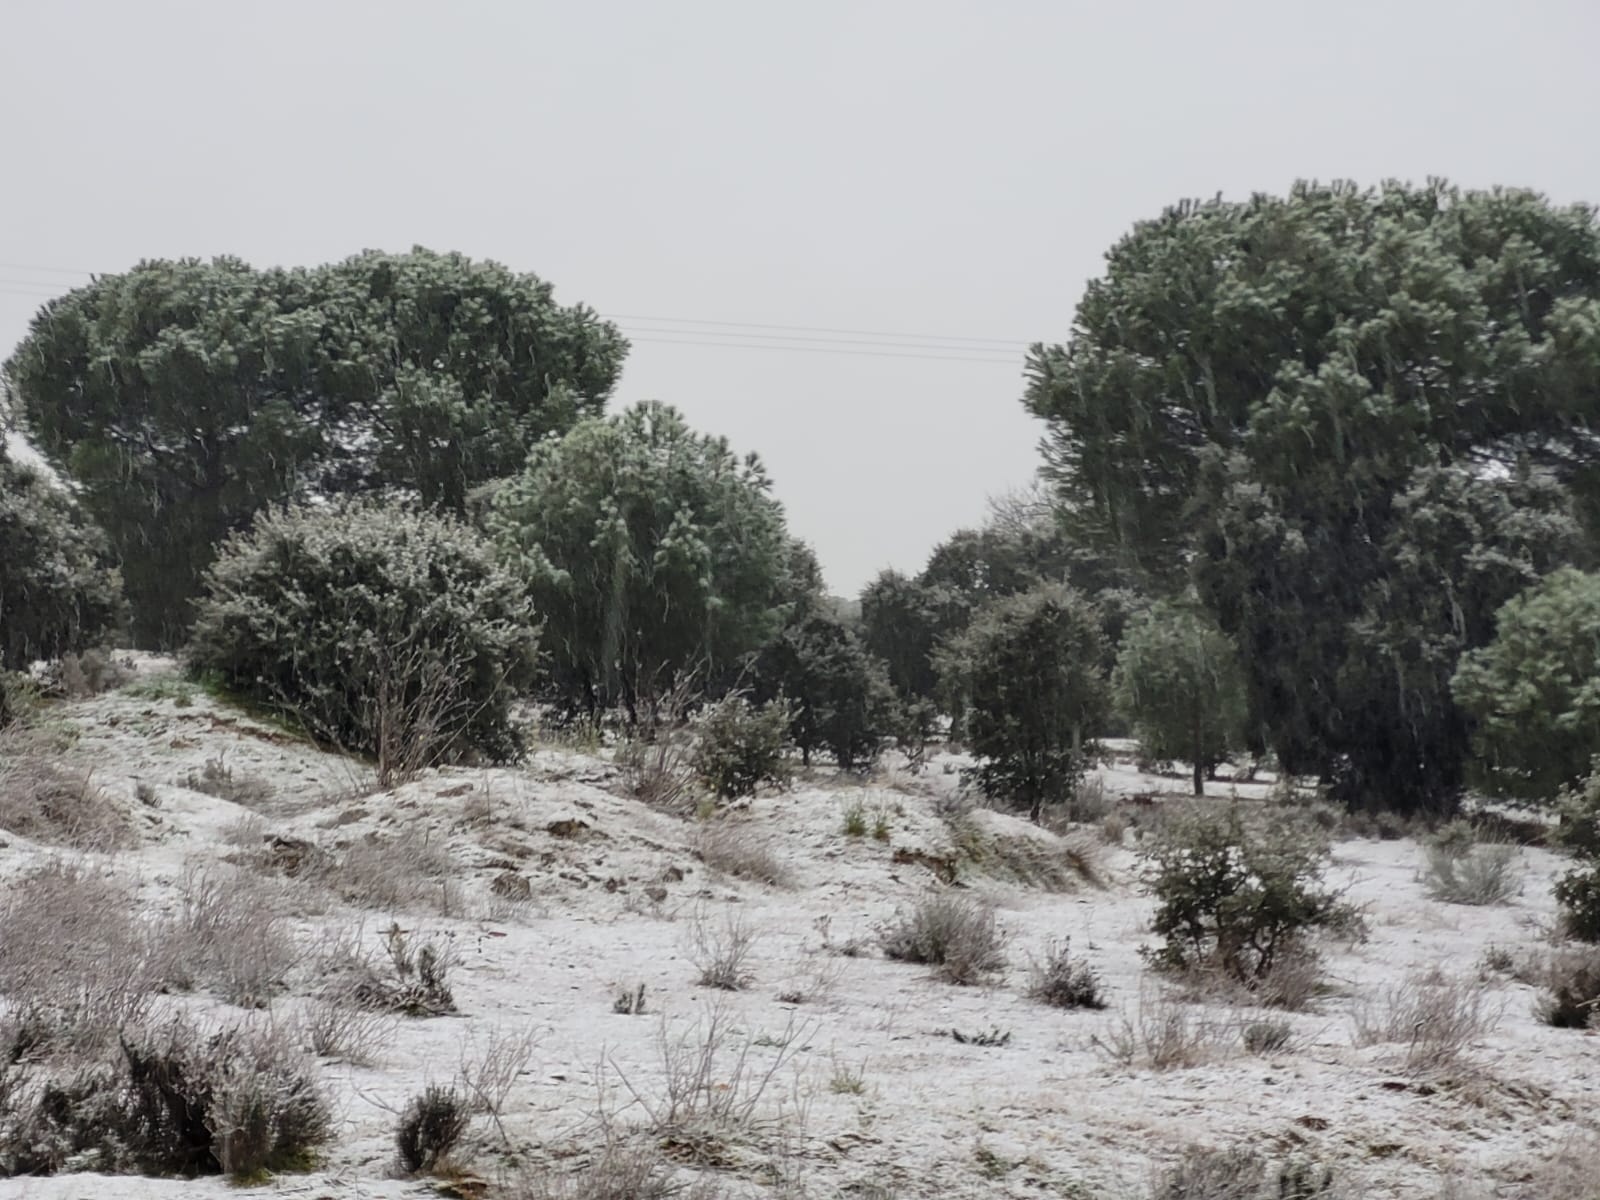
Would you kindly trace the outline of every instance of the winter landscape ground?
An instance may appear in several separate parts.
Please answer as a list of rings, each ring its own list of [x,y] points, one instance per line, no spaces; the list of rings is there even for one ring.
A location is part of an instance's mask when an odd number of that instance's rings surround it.
[[[391,938],[444,954],[455,1012],[380,1019],[319,1060],[338,1130],[314,1171],[264,1180],[265,1194],[322,1198],[660,1195],[599,1174],[654,1161],[692,1195],[761,1197],[1149,1197],[1190,1147],[1251,1147],[1275,1164],[1296,1163],[1330,1195],[1422,1198],[1586,1195],[1578,1181],[1597,1164],[1597,1033],[1541,1024],[1523,963],[1547,952],[1559,855],[1519,848],[1520,884],[1507,904],[1471,907],[1428,898],[1417,840],[1336,833],[1331,878],[1363,912],[1365,931],[1322,941],[1330,990],[1296,1013],[1183,991],[1145,966],[1150,902],[1138,887],[1138,834],[1181,798],[1185,780],[1141,774],[1122,756],[1099,768],[1120,845],[1095,824],[1053,832],[957,801],[960,757],[937,755],[919,774],[884,766],[864,781],[820,772],[708,818],[657,811],[629,797],[607,752],[544,744],[517,768],[438,770],[391,792],[375,792],[361,763],[322,752],[184,682],[171,660],[144,656],[132,685],[50,710],[69,757],[133,830],[122,849],[73,852],[11,833],[0,834],[0,873],[13,906],[22,879],[52,864],[97,882],[98,893],[150,925],[205,909],[235,943],[213,977],[154,1002],[211,1024],[253,1022],[310,1046],[319,1002],[354,953],[384,963]],[[989,903],[1006,938],[1005,966],[974,986],[956,986],[879,952],[878,929],[939,892]],[[410,1177],[396,1165],[395,1114],[428,1083],[476,1089],[480,1110],[461,1145],[431,1174]],[[203,1197],[235,1194],[232,1183],[67,1174],[0,1181],[3,1197]],[[1105,1009],[1056,1009],[1027,997],[1031,965],[1062,940],[1101,977]],[[740,990],[703,987],[700,968],[748,937]],[[1269,813],[1282,793],[1262,782],[1210,784],[1211,795]],[[1410,1015],[1418,995],[1448,1000],[1449,1035]],[[38,935],[62,948],[88,935],[60,910]],[[242,1005],[222,999],[241,978],[265,980]],[[1260,1027],[1281,1019],[1288,1037],[1274,1048]],[[617,1011],[642,988],[643,1013]]]

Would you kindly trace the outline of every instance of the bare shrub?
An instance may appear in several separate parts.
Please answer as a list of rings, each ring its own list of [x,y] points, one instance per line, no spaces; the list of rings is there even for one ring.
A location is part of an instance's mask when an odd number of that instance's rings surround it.
[[[399,911],[427,907],[445,916],[458,915],[463,907],[459,887],[454,878],[455,865],[446,845],[413,828],[406,828],[393,838],[368,837],[351,845],[341,859],[325,861],[318,879],[348,902],[372,909]]]
[[[1030,998],[1053,1007],[1103,1009],[1106,1005],[1099,976],[1087,963],[1070,955],[1070,939],[1047,942],[1043,960],[1031,962],[1027,994]]]
[[[237,775],[227,763],[224,752],[205,761],[201,770],[187,772],[182,785],[190,790],[225,800],[247,808],[259,807],[272,799],[275,791],[267,781],[245,774]]]
[[[793,871],[775,854],[770,841],[725,819],[713,819],[702,827],[696,841],[696,853],[708,867],[729,876],[778,888],[788,888],[794,885]]]
[[[401,1114],[396,1129],[395,1140],[401,1164],[411,1174],[434,1170],[455,1148],[470,1127],[471,1115],[467,1103],[454,1089],[431,1085],[411,1100]]]
[[[879,943],[887,957],[901,961],[935,965],[939,979],[958,984],[971,984],[1004,967],[1006,936],[999,928],[992,909],[947,893],[937,893],[918,902],[909,912],[902,911],[879,931]]]
[[[1354,1015],[1356,1045],[1393,1044],[1406,1046],[1405,1065],[1409,1070],[1445,1070],[1455,1065],[1468,1047],[1496,1025],[1502,1013],[1489,1004],[1485,987],[1480,981],[1449,977],[1433,971],[1387,989],[1377,1003],[1358,1006]]]
[[[164,974],[130,889],[107,874],[62,861],[53,861],[9,884],[0,898],[0,991],[15,1007],[33,1012],[36,1027],[49,1030],[50,1048],[90,1049],[111,1043],[120,1031],[147,1016]]]
[[[382,967],[364,947],[361,931],[333,939],[319,955],[318,970],[327,983],[324,995],[331,999],[374,1011],[417,1017],[441,1016],[458,1011],[448,979],[458,960],[451,936],[417,942],[395,923],[382,935],[386,964]]]
[[[696,1134],[757,1127],[762,1102],[774,1080],[791,1063],[810,1035],[813,1027],[797,1023],[792,1016],[781,1034],[760,1039],[745,1037],[734,1040],[732,1014],[721,1004],[712,1004],[692,1027],[674,1032],[663,1016],[657,1038],[661,1080],[659,1093],[645,1094],[612,1059],[609,1064],[628,1093],[646,1115],[650,1131],[657,1136],[677,1135],[691,1142]]]
[[[1486,905],[1504,903],[1518,890],[1521,875],[1519,848],[1510,843],[1478,841],[1470,825],[1462,820],[1447,826],[1432,837],[1426,847],[1422,880],[1429,895],[1436,900],[1465,905]]]
[[[1516,1195],[1531,1200],[1554,1200],[1559,1197],[1569,1200],[1593,1200],[1600,1192],[1600,1138],[1592,1134],[1572,1136],[1551,1156],[1533,1168]]]
[[[712,921],[707,912],[701,907],[695,911],[690,925],[687,952],[698,972],[698,981],[703,986],[732,991],[743,990],[753,979],[747,965],[758,936],[740,913],[729,912],[720,923]]]
[[[1222,1045],[1222,1029],[1174,998],[1141,988],[1137,1003],[1131,1014],[1125,1006],[1106,1027],[1104,1033],[1091,1036],[1091,1044],[1114,1062],[1124,1067],[1145,1066],[1160,1071],[1194,1067],[1208,1061]]]
[[[179,913],[167,936],[166,957],[169,980],[186,988],[202,983],[216,987],[224,1001],[245,1008],[264,1007],[281,987],[298,956],[279,895],[261,879],[245,872],[218,867],[200,867],[192,864],[183,870],[178,885]]]
[[[710,1200],[717,1193],[703,1186],[686,1189],[675,1177],[673,1170],[654,1146],[608,1139],[590,1163],[571,1173],[560,1176],[548,1171],[530,1172],[509,1189],[508,1200],[672,1200],[678,1196],[689,1200]]]
[[[779,1002],[797,1005],[822,1001],[832,994],[844,972],[843,963],[819,953],[808,957],[804,966],[792,973],[789,979],[776,996]]]
[[[370,1067],[379,1064],[395,1030],[395,1018],[383,1010],[367,1007],[348,989],[333,989],[307,1002],[301,1014],[302,1037],[313,1053],[321,1057],[339,1059],[358,1067]]]
[[[1243,1146],[1216,1149],[1194,1146],[1185,1151],[1178,1164],[1158,1174],[1151,1191],[1153,1200],[1312,1200],[1333,1195],[1334,1183],[1332,1169],[1301,1158],[1272,1163],[1255,1150]]]
[[[636,735],[628,738],[616,749],[615,758],[623,785],[629,795],[652,807],[671,812],[692,812],[697,793],[698,775],[694,762],[694,739],[687,729],[672,727],[657,730],[651,738]]]
[[[1101,822],[1100,827],[1101,838],[1107,845],[1116,846],[1122,845],[1125,839],[1129,824],[1127,816],[1121,810],[1112,810],[1105,815]]]
[[[505,1130],[500,1124],[505,1105],[518,1078],[528,1073],[538,1043],[537,1032],[531,1028],[515,1030],[497,1026],[487,1031],[481,1042],[469,1032],[460,1049],[457,1079],[474,1112],[489,1115],[505,1137]]]
[[[132,661],[126,658],[119,660],[107,650],[90,648],[78,654],[68,653],[49,665],[42,682],[49,693],[73,699],[93,697],[120,688],[135,678]]]
[[[331,1135],[331,1112],[312,1065],[273,1026],[238,1026],[210,1034],[181,1021],[158,1030],[122,1038],[118,1059],[80,1072],[66,1081],[47,1080],[13,1106],[11,1126],[0,1140],[0,1174],[46,1174],[68,1169],[167,1175],[229,1174],[240,1180],[259,1180],[265,1173],[306,1169]]]
[[[1560,1028],[1585,1028],[1600,1027],[1600,946],[1569,947],[1555,954],[1540,971],[1541,990],[1535,1005],[1535,1013],[1543,1023]]]
[[[126,845],[132,840],[132,826],[126,813],[94,782],[92,772],[68,767],[62,762],[45,733],[23,726],[10,726],[0,733],[0,829],[47,845],[107,850]]]

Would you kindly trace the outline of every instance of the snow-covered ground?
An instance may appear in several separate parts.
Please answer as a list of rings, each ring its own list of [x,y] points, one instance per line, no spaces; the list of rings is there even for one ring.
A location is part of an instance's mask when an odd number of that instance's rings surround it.
[[[396,1021],[377,1065],[322,1062],[340,1125],[320,1170],[263,1185],[269,1193],[332,1200],[437,1195],[438,1180],[409,1180],[395,1166],[393,1110],[429,1082],[448,1083],[495,1039],[532,1034],[537,1046],[496,1121],[479,1119],[460,1164],[480,1179],[574,1170],[593,1154],[602,1114],[620,1131],[641,1124],[663,1089],[662,1045],[692,1038],[714,1016],[731,1031],[712,1088],[737,1090],[787,1053],[756,1108],[760,1121],[724,1139],[710,1181],[729,1196],[1148,1196],[1152,1172],[1191,1145],[1242,1145],[1330,1164],[1351,1196],[1438,1197],[1443,1179],[1513,1186],[1543,1158],[1593,1132],[1600,1117],[1600,1061],[1595,1034],[1540,1025],[1531,986],[1483,972],[1497,1024],[1445,1072],[1406,1070],[1404,1045],[1355,1045],[1354,1020],[1407,980],[1434,969],[1476,984],[1487,949],[1542,950],[1561,858],[1527,849],[1521,891],[1508,905],[1470,909],[1431,901],[1416,877],[1422,853],[1413,840],[1338,842],[1330,879],[1366,910],[1367,940],[1324,943],[1333,993],[1297,1015],[1287,1049],[1257,1056],[1239,1044],[1242,1024],[1279,1014],[1215,1004],[1185,1005],[1190,1018],[1216,1026],[1217,1042],[1202,1065],[1168,1070],[1118,1064],[1102,1045],[1162,1004],[1163,987],[1138,954],[1150,941],[1133,844],[1097,848],[1100,881],[1057,890],[1029,884],[1006,862],[1054,862],[1064,846],[1021,820],[982,811],[972,827],[1018,850],[985,852],[982,835],[957,845],[938,808],[956,787],[958,760],[937,758],[923,774],[886,773],[863,785],[818,774],[790,791],[741,804],[717,823],[777,858],[791,878],[780,888],[723,876],[698,856],[704,826],[627,799],[607,759],[544,747],[517,769],[439,771],[390,793],[368,791],[363,766],[315,750],[194,690],[148,688],[171,665],[147,660],[140,687],[61,707],[81,734],[70,753],[139,824],[138,845],[107,856],[149,915],[172,911],[186,866],[219,865],[271,837],[302,839],[334,851],[399,837],[448,867],[400,911],[333,901],[294,879],[271,879],[262,894],[289,917],[304,959],[267,1013],[199,1003],[211,1019],[291,1022],[316,987],[317,950],[330,936],[359,934],[376,952],[390,923],[455,950],[456,1015]],[[939,888],[951,862],[962,893],[992,903],[1009,938],[1008,967],[985,986],[955,987],[877,953],[874,930],[894,913]],[[1102,975],[1111,1006],[1104,1011],[1054,1010],[1025,998],[1030,957],[1062,937]],[[0,1196],[196,1198],[237,1194],[223,1182],[66,1176],[0,1181]],[[745,991],[712,991],[697,985],[693,932],[722,932],[733,919],[755,934]],[[190,774],[219,758],[235,778],[261,784],[243,806],[183,786]],[[0,832],[0,879],[8,883],[59,851]],[[1185,783],[1107,767],[1108,792],[1179,794]],[[843,812],[856,801],[888,819],[888,838],[845,836]],[[532,898],[523,904],[490,891],[495,878],[526,878]],[[614,1012],[617,994],[644,984],[646,1015]],[[949,1032],[1010,1034],[1003,1046],[961,1044]],[[1242,798],[1265,804],[1265,786],[1239,785]],[[838,954],[854,938],[867,953]]]

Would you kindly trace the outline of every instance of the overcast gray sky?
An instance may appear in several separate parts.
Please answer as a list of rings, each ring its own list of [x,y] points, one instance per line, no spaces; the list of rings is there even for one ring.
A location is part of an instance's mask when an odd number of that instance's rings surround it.
[[[615,404],[656,397],[766,459],[795,531],[816,545],[833,590],[852,594],[882,566],[916,570],[944,534],[981,518],[986,497],[1029,479],[1040,429],[1018,405],[1025,343],[1065,338],[1075,301],[1115,238],[1177,198],[1283,190],[1296,178],[1448,177],[1464,185],[1530,185],[1560,201],[1599,200],[1600,6],[1593,0],[1388,0],[1384,2],[802,2],[550,3],[345,0],[259,3],[0,0],[0,352],[9,353],[45,295],[146,257],[238,255],[259,265],[319,263],[371,247],[455,249],[542,275],[565,301],[581,300],[618,319],[635,341]],[[839,354],[795,326],[867,331]]]

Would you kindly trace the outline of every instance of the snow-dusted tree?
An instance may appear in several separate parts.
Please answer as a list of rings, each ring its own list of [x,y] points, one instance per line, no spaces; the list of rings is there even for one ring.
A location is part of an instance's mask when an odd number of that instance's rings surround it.
[[[795,584],[792,542],[759,459],[735,455],[725,440],[698,434],[669,406],[646,402],[610,418],[583,421],[563,437],[548,439],[534,448],[523,471],[498,491],[487,523],[505,558],[526,578],[534,605],[544,619],[550,688],[571,709],[592,712],[619,704],[639,718],[689,670],[714,680],[768,642],[782,626]]]
[[[4,384],[35,446],[80,492],[84,505],[107,532],[123,569],[138,644],[176,646],[185,636],[201,574],[224,536],[245,526],[264,505],[310,495],[376,491],[404,495],[459,513],[472,486],[516,470],[536,440],[601,410],[620,370],[625,344],[614,328],[583,307],[560,307],[543,281],[496,265],[419,249],[403,256],[373,252],[311,270],[256,270],[235,259],[145,262],[123,274],[106,275],[44,306],[4,370]]]
[[[1322,774],[1348,803],[1413,808],[1451,803],[1460,787],[1462,741],[1443,681],[1470,640],[1466,624],[1439,626],[1441,590],[1466,613],[1481,607],[1479,562],[1481,545],[1511,546],[1517,573],[1546,554],[1512,507],[1478,503],[1460,542],[1427,548],[1428,569],[1412,571],[1406,496],[1428,492],[1430,471],[1456,470],[1470,491],[1512,475],[1565,494],[1559,506],[1594,513],[1600,503],[1600,460],[1593,431],[1600,423],[1600,228],[1590,207],[1559,208],[1527,191],[1462,192],[1436,181],[1421,187],[1299,184],[1288,196],[1182,205],[1138,226],[1109,253],[1106,274],[1088,286],[1066,345],[1034,349],[1025,404],[1051,426],[1046,453],[1072,535],[1137,560],[1152,575],[1189,567],[1204,604],[1239,645],[1257,717],[1287,771]]]
[[[1160,760],[1183,759],[1192,765],[1194,795],[1202,795],[1208,773],[1241,743],[1246,719],[1246,693],[1235,647],[1210,618],[1188,606],[1165,601],[1154,606],[1131,622],[1123,639],[1111,682],[1117,706],[1131,723],[1147,757]]]
[[[1037,821],[1045,804],[1065,799],[1088,765],[1090,740],[1098,735],[1108,711],[1108,691],[1103,666],[1104,648],[1097,610],[1082,595],[1060,584],[1042,584],[1028,591],[1000,599],[981,612],[963,633],[948,643],[937,655],[944,687],[964,707],[970,748],[981,760],[974,776],[986,795],[1023,807]]]
[[[52,659],[90,647],[105,638],[124,615],[118,572],[110,566],[104,536],[87,519],[71,495],[34,466],[9,459],[0,433],[0,671],[24,670],[38,659]]]

